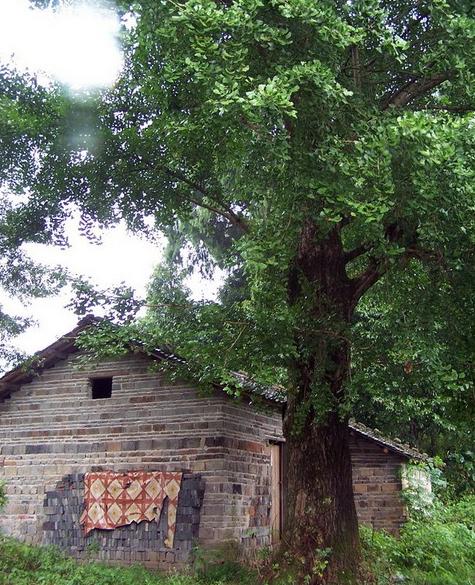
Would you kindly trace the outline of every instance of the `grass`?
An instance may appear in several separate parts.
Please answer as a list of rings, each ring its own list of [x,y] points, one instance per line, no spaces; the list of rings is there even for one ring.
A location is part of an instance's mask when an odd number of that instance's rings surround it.
[[[373,583],[380,585],[391,585],[397,581],[406,585],[475,585],[475,497],[471,496],[461,500],[443,505],[439,503],[429,515],[411,520],[404,527],[398,540],[386,534],[365,529],[362,530],[363,548],[370,572],[376,577]]]
[[[155,571],[150,571],[140,566],[124,567],[113,567],[94,562],[80,564],[76,561],[65,556],[54,548],[43,548],[26,545],[10,538],[0,537],[0,585],[254,585],[258,581],[252,573],[234,563],[226,562],[209,567],[197,574],[166,574]]]
[[[436,505],[429,515],[414,518],[405,525],[398,539],[384,533],[361,528],[365,576],[361,582],[373,585],[393,585],[398,582],[407,585],[475,585],[475,495],[450,504]],[[167,574],[147,570],[140,566],[126,567],[113,567],[94,562],[80,563],[65,556],[55,549],[29,546],[9,538],[0,537],[0,585],[256,585],[260,582],[257,574],[228,559],[235,559],[237,555],[223,549],[221,557],[209,557],[205,554],[196,555],[195,572]],[[286,579],[285,585],[294,584],[293,580]]]

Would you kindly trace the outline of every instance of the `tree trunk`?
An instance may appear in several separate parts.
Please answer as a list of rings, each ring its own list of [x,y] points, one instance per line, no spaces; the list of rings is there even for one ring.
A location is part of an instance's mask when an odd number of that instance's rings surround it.
[[[358,527],[353,495],[351,462],[348,440],[348,422],[340,420],[337,413],[330,413],[324,424],[319,424],[309,415],[299,433],[295,433],[295,416],[298,405],[289,404],[285,424],[286,446],[286,510],[282,548],[293,559],[299,559],[296,579],[309,584],[342,584],[355,582],[359,560],[359,548]]]
[[[341,414],[345,396],[345,383],[349,377],[350,363],[350,345],[348,331],[354,308],[363,289],[362,280],[349,279],[345,270],[349,255],[343,251],[339,226],[332,230],[323,238],[318,234],[315,224],[309,219],[302,229],[294,267],[288,275],[289,302],[302,316],[294,331],[299,356],[290,368],[294,375],[294,386],[288,397],[284,425],[284,433],[286,440],[286,512],[280,555],[283,572],[291,571],[295,582],[311,585],[356,583],[360,551],[357,519],[353,493],[351,460],[349,447],[347,419]]]

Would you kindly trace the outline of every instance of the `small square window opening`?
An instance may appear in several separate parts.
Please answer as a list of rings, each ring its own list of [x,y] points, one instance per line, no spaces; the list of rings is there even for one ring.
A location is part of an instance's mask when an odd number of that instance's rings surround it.
[[[90,380],[92,392],[92,399],[99,399],[110,398],[112,394],[112,377],[105,377],[101,378],[94,378]]]

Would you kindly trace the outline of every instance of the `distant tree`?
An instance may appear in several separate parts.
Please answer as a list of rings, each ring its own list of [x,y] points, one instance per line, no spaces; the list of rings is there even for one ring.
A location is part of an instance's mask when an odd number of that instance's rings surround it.
[[[20,76],[7,67],[0,65],[0,151],[2,161],[0,167],[0,292],[26,304],[34,297],[43,297],[55,293],[65,282],[66,274],[61,268],[46,266],[31,260],[21,246],[25,241],[50,242],[54,239],[54,220],[46,230],[45,222],[38,223],[33,209],[28,210],[21,208],[25,193],[24,188],[39,163],[39,146],[47,125],[45,104],[52,99],[49,92],[36,87],[31,78]],[[20,317],[5,310],[0,301],[0,370],[25,356],[14,345],[14,338],[34,322],[32,318]]]
[[[458,282],[473,283],[474,205],[474,122],[475,26],[472,3],[462,0],[410,1],[216,0],[166,1],[119,2],[128,19],[126,68],[115,88],[97,97],[69,102],[53,94],[44,106],[45,120],[38,118],[23,162],[21,145],[12,144],[8,180],[20,191],[27,188],[28,200],[8,219],[20,228],[24,219],[58,230],[73,203],[81,208],[85,222],[108,223],[123,216],[134,230],[146,230],[149,215],[170,238],[170,266],[159,270],[151,287],[149,316],[144,327],[175,347],[203,383],[213,380],[231,384],[229,370],[245,370],[261,383],[278,380],[288,390],[284,428],[288,447],[287,510],[283,548],[292,554],[296,579],[309,584],[350,582],[356,578],[359,550],[356,513],[353,499],[347,421],[360,393],[378,407],[377,384],[365,387],[363,374],[351,370],[351,350],[354,345],[354,363],[379,380],[396,365],[421,382],[421,371],[435,372],[437,358],[451,371],[446,345],[463,346],[461,322],[474,312],[469,295],[459,296],[464,305],[451,313],[460,325],[437,332],[441,301]],[[229,275],[217,303],[194,303],[182,286],[179,261],[211,269],[217,264]],[[416,329],[394,322],[394,307],[417,301],[427,320]],[[431,368],[421,367],[411,349],[436,340]],[[366,352],[365,335],[368,343],[386,341],[390,359],[378,368],[378,351]],[[464,387],[458,363],[456,386],[463,402],[473,390],[472,375]],[[437,414],[443,383],[430,399],[413,402],[415,411],[432,403]],[[414,393],[414,385],[407,381],[400,392]],[[378,313],[386,313],[380,332]]]

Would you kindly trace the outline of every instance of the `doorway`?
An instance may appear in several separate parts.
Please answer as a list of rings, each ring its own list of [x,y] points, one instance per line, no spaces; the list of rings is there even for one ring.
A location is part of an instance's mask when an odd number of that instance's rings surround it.
[[[271,501],[270,516],[271,538],[271,543],[274,544],[280,543],[283,525],[283,486],[282,482],[283,474],[283,443],[270,443],[271,469]]]

